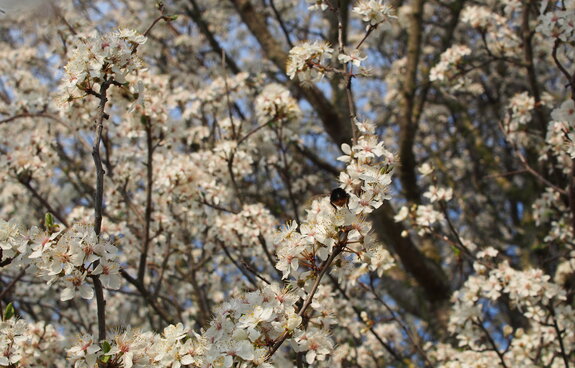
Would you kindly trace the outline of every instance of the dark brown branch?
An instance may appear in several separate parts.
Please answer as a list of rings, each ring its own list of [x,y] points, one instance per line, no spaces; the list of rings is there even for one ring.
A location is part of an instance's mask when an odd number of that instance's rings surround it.
[[[152,124],[150,118],[146,117],[145,131],[146,133],[147,160],[146,167],[146,194],[145,219],[144,240],[142,252],[140,256],[140,260],[137,279],[140,284],[144,285],[144,279],[149,245],[150,243],[150,233],[152,209],[153,172],[153,158],[154,148],[152,132]]]
[[[103,287],[101,282],[99,279],[98,275],[93,275],[92,279],[94,286],[97,305],[98,332],[98,337],[99,341],[106,340],[106,325],[105,320],[106,322],[105,310],[106,302],[104,298],[103,291]]]
[[[215,209],[219,211],[225,212],[233,214],[237,214],[240,212],[234,210],[210,203],[205,200],[198,200],[198,202],[207,206]]]
[[[561,43],[560,39],[556,39],[552,52],[552,56],[555,63],[558,68],[564,75],[567,79],[568,83],[572,86],[572,90],[574,88],[572,78],[570,74],[562,64],[559,60],[557,54],[558,49],[561,44]],[[572,98],[575,98],[575,96],[572,96]]]
[[[111,80],[105,80],[102,84],[98,93],[100,101],[98,110],[99,114],[96,126],[96,136],[92,151],[92,155],[96,170],[96,190],[94,202],[95,218],[94,231],[99,238],[101,230],[103,205],[103,188],[104,172],[100,155],[100,144],[102,139],[103,121],[109,117],[105,111],[107,101],[107,91],[111,84]],[[97,305],[98,327],[99,335],[98,340],[106,340],[106,329],[105,310],[106,302],[103,295],[103,287],[97,274],[92,276],[96,297]]]
[[[420,199],[420,192],[417,185],[415,170],[417,164],[414,152],[415,137],[417,130],[417,122],[414,118],[414,109],[415,105],[417,72],[421,53],[421,45],[423,25],[423,8],[425,0],[417,0],[413,2],[408,29],[407,52],[407,62],[405,76],[402,89],[403,103],[401,114],[399,143],[400,147],[399,155],[401,162],[399,170],[399,175],[406,199],[411,202],[419,203]]]
[[[95,204],[95,217],[94,230],[97,236],[101,232],[103,201],[103,186],[104,172],[100,155],[100,144],[102,140],[103,121],[109,117],[105,112],[105,108],[107,101],[107,91],[110,85],[110,81],[106,81],[101,85],[99,96],[100,101],[99,108],[99,115],[96,126],[96,136],[92,150],[92,155],[96,168],[96,190],[94,202]]]
[[[521,30],[523,42],[524,60],[525,66],[527,70],[528,78],[531,89],[535,102],[535,115],[537,119],[538,127],[544,137],[546,133],[546,119],[543,113],[542,107],[540,90],[533,59],[534,59],[532,42],[533,34],[529,24],[530,20],[530,14],[533,8],[537,6],[535,0],[530,0],[526,3],[524,3],[522,14],[522,19]]]

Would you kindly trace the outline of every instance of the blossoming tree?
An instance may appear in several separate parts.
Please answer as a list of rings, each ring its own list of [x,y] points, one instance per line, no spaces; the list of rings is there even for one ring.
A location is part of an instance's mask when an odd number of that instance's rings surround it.
[[[1,367],[566,367],[575,367],[575,46],[575,0],[395,0],[310,0],[32,1],[0,1],[0,354]]]

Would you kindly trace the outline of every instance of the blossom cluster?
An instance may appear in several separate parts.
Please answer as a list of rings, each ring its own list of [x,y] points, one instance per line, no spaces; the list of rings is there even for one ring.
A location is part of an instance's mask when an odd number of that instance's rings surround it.
[[[328,5],[326,1],[322,0],[306,0],[310,5],[308,6],[308,10],[319,10],[323,11],[327,9],[328,7]]]
[[[281,85],[276,83],[266,85],[261,93],[255,98],[255,110],[257,119],[260,124],[265,124],[271,121],[282,123],[291,121],[296,119],[302,114],[296,100],[291,95],[288,89]]]
[[[332,59],[333,49],[326,41],[314,41],[312,42],[302,42],[293,47],[289,53],[286,70],[288,76],[292,79],[297,79],[304,84],[316,82],[320,81],[330,69],[326,64],[327,60]]]
[[[57,160],[57,156],[51,146],[49,140],[44,139],[47,133],[45,127],[39,126],[30,133],[32,134],[22,136],[15,142],[11,151],[4,155],[0,156],[0,168],[9,173],[21,181],[27,182],[36,176],[47,175],[47,169]],[[6,135],[5,139],[10,139]]]
[[[559,2],[552,1],[549,11],[542,9],[541,14],[539,17],[539,24],[536,30],[541,33],[545,37],[551,39],[556,39],[565,42],[571,42],[575,33],[575,22],[572,20],[575,19],[575,1],[571,0],[561,1],[562,6],[558,4]]]
[[[260,245],[261,238],[271,238],[272,230],[276,225],[276,220],[265,207],[260,204],[244,205],[242,209],[239,213],[227,213],[216,216],[208,234],[210,238],[219,241],[228,246],[248,248],[256,248]]]
[[[74,47],[69,54],[69,60],[65,67],[66,74],[63,80],[64,94],[62,98],[69,101],[82,96],[82,92],[93,89],[95,84],[101,84],[107,80],[112,80],[118,83],[125,83],[127,75],[143,68],[143,63],[134,51],[137,46],[146,43],[146,37],[133,30],[121,29],[100,36],[96,31],[90,34],[79,35],[74,43]]]
[[[111,289],[119,289],[121,280],[116,249],[113,244],[102,236],[98,237],[90,226],[82,224],[75,224],[69,229],[53,231],[54,229],[41,230],[37,227],[33,227],[28,231],[23,231],[13,224],[0,220],[0,246],[3,252],[2,257],[11,259],[12,265],[23,267],[29,265],[39,277],[46,279],[49,285],[58,281],[62,283],[63,288],[60,295],[62,301],[70,300],[77,296],[90,300],[94,295],[94,291],[87,281],[89,277],[98,276],[105,287]]]
[[[227,164],[233,154],[234,162],[232,169],[235,175],[246,175],[252,171],[252,155],[247,151],[248,145],[237,147],[237,141],[224,139],[219,141],[211,151],[207,150],[186,154],[181,153],[159,158],[164,164],[159,168],[157,188],[161,194],[165,194],[168,201],[183,204],[192,201],[205,201],[216,205],[229,199],[230,193],[222,184],[222,180],[229,178]]]
[[[426,205],[422,204],[410,206],[402,206],[394,218],[395,222],[400,222],[409,219],[420,235],[428,234],[434,232],[434,226],[445,222],[445,215],[434,207],[434,203],[439,202],[447,202],[451,200],[453,196],[453,189],[443,187],[436,185],[430,185],[423,196],[429,200],[430,204]],[[426,163],[419,168],[419,171],[424,177],[432,174],[434,169],[430,164]]]
[[[342,63],[343,64],[352,63],[353,66],[359,67],[361,66],[361,62],[365,60],[368,56],[362,56],[359,50],[355,49],[353,49],[347,53],[340,53],[338,56],[338,61]]]
[[[482,89],[480,85],[472,81],[465,71],[466,57],[471,54],[471,49],[464,45],[455,45],[442,53],[439,62],[431,69],[429,78],[431,82],[436,82],[447,86],[450,91],[457,92],[455,91],[462,92],[467,91],[476,94],[481,93]]]
[[[385,148],[375,135],[375,126],[367,122],[355,122],[362,134],[355,145],[342,144],[342,150],[345,154],[338,159],[348,164],[346,170],[340,174],[341,187],[347,190],[349,201],[343,208],[333,205],[328,198],[315,200],[310,208],[304,221],[300,224],[293,222],[277,235],[279,261],[275,267],[283,273],[283,278],[291,276],[301,280],[308,280],[315,268],[316,257],[324,262],[337,246],[347,244],[352,255],[350,259],[342,260],[342,269],[338,271],[342,275],[353,271],[352,263],[357,263],[361,265],[352,280],[357,278],[363,272],[367,272],[370,267],[373,271],[379,267],[387,270],[393,263],[391,256],[375,242],[371,233],[371,225],[366,219],[367,215],[381,206],[384,200],[389,199],[388,192],[395,160],[394,155]]]
[[[548,230],[547,234],[543,240],[548,243],[555,242],[562,244],[569,244],[573,242],[573,234],[571,226],[571,214],[566,205],[560,193],[551,188],[548,188],[532,205],[534,219],[537,226],[545,225]]]
[[[5,367],[37,367],[64,366],[64,362],[61,358],[61,353],[64,338],[59,334],[53,326],[43,322],[29,323],[12,315],[10,318],[4,318],[0,323],[0,366]],[[11,303],[7,308],[7,312],[12,307]]]
[[[96,367],[98,361],[107,361],[127,367],[165,367],[176,368],[186,364],[196,367],[229,367],[239,363],[247,367],[273,367],[267,362],[271,345],[285,333],[294,333],[294,341],[299,351],[307,351],[307,360],[311,365],[316,359],[323,360],[333,346],[326,331],[315,329],[304,331],[298,328],[303,320],[296,312],[296,303],[299,299],[298,295],[286,289],[281,289],[276,285],[266,285],[263,289],[248,293],[241,293],[218,307],[208,329],[200,335],[189,331],[180,324],[167,326],[161,334],[130,329],[116,333],[110,339],[97,343],[91,335],[81,335],[68,350],[69,358],[73,361],[76,368]]]
[[[472,5],[464,8],[461,16],[461,20],[464,24],[468,24],[472,27],[477,29],[484,34],[484,38],[485,42],[484,46],[487,52],[495,56],[507,56],[512,57],[521,52],[521,47],[522,43],[515,31],[511,28],[507,19],[486,7],[480,6]]]
[[[546,138],[546,142],[552,154],[557,158],[561,165],[566,171],[571,169],[570,159],[575,158],[575,103],[572,99],[568,99],[552,111],[551,115],[552,121],[550,120]]]
[[[497,261],[498,251],[492,248],[487,248],[477,254],[478,260],[474,265],[477,274],[469,278],[461,289],[453,294],[454,305],[449,322],[449,331],[458,339],[460,347],[467,347],[476,352],[485,352],[486,355],[478,357],[471,353],[467,354],[469,359],[485,358],[499,359],[511,366],[534,367],[534,363],[538,358],[547,364],[552,364],[564,346],[568,346],[566,353],[568,357],[575,340],[575,310],[566,302],[567,298],[564,289],[550,281],[550,276],[539,269],[532,269],[521,271],[513,269],[506,260]],[[508,299],[510,306],[530,321],[530,329],[519,328],[515,329],[508,325],[503,327],[503,334],[509,346],[502,354],[498,354],[492,336],[495,332],[489,325],[488,308],[496,308],[496,302],[505,295]],[[439,346],[437,350],[441,360],[445,360],[445,367],[455,366],[448,362],[453,359],[442,353],[447,348]],[[464,355],[457,354],[453,361],[464,359]],[[529,346],[540,346],[539,351],[533,351]]]
[[[391,19],[397,18],[395,14],[395,10],[392,6],[382,2],[382,0],[361,0],[352,8],[353,13],[357,14],[364,22],[368,23],[368,26],[374,27]]]
[[[285,333],[290,333],[300,326],[302,319],[296,312],[295,305],[299,299],[298,295],[286,289],[282,289],[273,284],[266,286],[259,290],[238,296],[220,306],[216,312],[215,317],[203,336],[209,344],[205,356],[205,363],[222,367],[230,367],[235,363],[243,362],[247,366],[273,367],[267,361],[270,347]]]
[[[210,106],[215,106],[228,99],[235,100],[240,92],[248,88],[250,84],[250,73],[242,72],[226,78],[222,77],[217,77],[205,88],[191,93],[188,89],[180,88],[175,92],[182,97],[179,97],[184,101],[189,99],[192,103],[188,103],[182,113],[183,118],[201,118],[203,110]]]
[[[100,366],[98,362],[107,362],[112,366],[150,368],[154,367],[163,368],[178,368],[182,366],[203,367],[203,358],[206,348],[206,341],[196,333],[187,331],[180,322],[176,325],[169,325],[159,334],[148,331],[144,332],[134,329],[127,329],[123,331],[118,331],[109,339],[97,343],[91,335],[79,335],[73,345],[67,349],[69,359],[73,364],[74,368],[94,368]]]
[[[505,128],[506,137],[512,142],[526,144],[527,136],[523,130],[525,126],[531,119],[531,113],[535,106],[535,99],[528,94],[528,92],[516,93],[510,100],[508,105],[510,112],[507,117],[504,128]]]

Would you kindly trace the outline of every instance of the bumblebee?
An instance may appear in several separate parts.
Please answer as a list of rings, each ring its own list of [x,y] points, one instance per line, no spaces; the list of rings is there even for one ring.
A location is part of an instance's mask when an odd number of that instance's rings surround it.
[[[344,189],[340,188],[333,189],[330,195],[330,203],[337,211],[338,207],[348,206],[350,196]]]

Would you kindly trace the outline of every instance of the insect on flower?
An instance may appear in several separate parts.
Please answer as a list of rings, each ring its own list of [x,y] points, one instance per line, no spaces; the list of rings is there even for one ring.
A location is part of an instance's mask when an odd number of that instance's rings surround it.
[[[330,203],[337,211],[338,207],[340,207],[347,206],[349,202],[350,196],[344,189],[340,188],[336,188],[331,192],[330,197]]]

